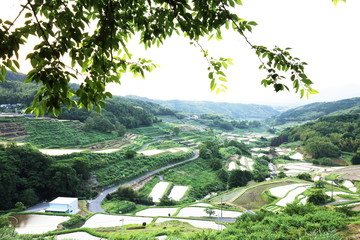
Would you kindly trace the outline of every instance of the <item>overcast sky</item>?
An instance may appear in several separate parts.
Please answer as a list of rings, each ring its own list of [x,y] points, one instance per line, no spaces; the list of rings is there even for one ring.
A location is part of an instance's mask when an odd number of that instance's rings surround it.
[[[189,40],[178,37],[173,38],[166,42],[164,46],[144,51],[142,46],[138,45],[136,39],[131,43],[130,49],[136,56],[150,58],[161,67],[146,75],[146,79],[134,78],[130,75],[125,76],[121,81],[121,85],[110,85],[108,90],[117,95],[136,95],[150,98],[161,99],[204,100],[223,102],[251,103],[273,105],[300,105],[318,101],[330,101],[353,97],[360,97],[360,78],[359,74],[360,38],[359,26],[360,22],[360,0],[347,0],[347,4],[342,2],[335,6],[328,0],[243,0],[244,5],[237,8],[236,13],[243,19],[255,21],[259,24],[247,36],[253,44],[266,46],[270,48],[276,45],[283,48],[288,47],[293,47],[292,54],[309,64],[306,69],[307,74],[314,82],[314,88],[320,92],[309,99],[299,99],[299,95],[292,92],[275,93],[271,87],[265,88],[259,82],[266,76],[266,72],[258,70],[259,60],[244,40],[238,34],[230,32],[223,33],[223,41],[211,40],[204,40],[200,42],[204,48],[209,50],[212,56],[232,58],[234,63],[226,72],[228,80],[228,92],[217,95],[210,91],[207,75],[207,63],[198,49],[189,45]],[[0,10],[1,17],[8,16],[11,8],[15,8],[18,1],[10,0],[1,0],[3,6]],[[4,7],[6,1],[9,7]]]

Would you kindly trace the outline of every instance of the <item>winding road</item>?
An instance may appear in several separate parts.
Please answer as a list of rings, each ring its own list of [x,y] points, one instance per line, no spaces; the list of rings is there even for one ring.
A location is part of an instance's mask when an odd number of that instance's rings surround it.
[[[156,170],[150,172],[142,176],[132,180],[113,187],[106,189],[97,196],[94,200],[90,200],[88,205],[88,209],[92,212],[105,212],[101,207],[101,202],[105,199],[106,195],[117,190],[118,188],[122,186],[131,184],[142,179],[144,179],[153,175],[165,169],[167,169],[196,159],[199,157],[199,153],[197,151],[193,151],[194,155],[194,156],[188,159],[162,167]]]

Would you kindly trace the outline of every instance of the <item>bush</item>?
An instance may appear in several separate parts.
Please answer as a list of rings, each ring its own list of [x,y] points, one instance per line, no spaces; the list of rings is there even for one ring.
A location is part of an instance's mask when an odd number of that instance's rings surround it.
[[[120,187],[116,192],[110,195],[107,199],[111,199],[115,198],[119,200],[124,200],[132,202],[139,204],[150,205],[154,204],[153,203],[152,199],[139,193],[139,192],[129,187]]]
[[[316,189],[317,190],[312,190],[312,191],[309,195],[307,201],[308,203],[312,203],[316,205],[324,204],[328,201],[330,197],[322,190]]]
[[[219,234],[216,239],[241,239],[245,240],[256,239],[338,239],[343,239],[336,236],[336,232],[345,229],[347,224],[347,217],[345,214],[323,207],[314,206],[313,204],[308,204],[304,205],[300,204],[289,204],[283,211],[282,213],[276,213],[265,211],[261,211],[254,214],[244,214],[233,224],[229,226]]]
[[[176,201],[172,199],[171,199],[167,196],[162,196],[164,197],[160,198],[160,202],[157,204],[160,206],[169,206],[176,205]]]
[[[352,156],[351,163],[354,165],[359,165],[360,163],[360,155],[358,152],[353,158]]]
[[[127,159],[131,159],[135,157],[137,153],[135,150],[128,150],[125,152],[125,156]]]
[[[62,224],[65,228],[69,228],[71,229],[80,227],[84,224],[86,220],[82,216],[78,215],[72,215],[70,219],[67,221],[62,223]]]
[[[136,204],[134,202],[126,201],[120,201],[119,204],[118,212],[120,213],[121,210],[121,213],[127,213],[132,211],[136,209]]]
[[[311,175],[308,173],[301,173],[296,176],[296,177],[303,180],[308,181],[312,181]]]

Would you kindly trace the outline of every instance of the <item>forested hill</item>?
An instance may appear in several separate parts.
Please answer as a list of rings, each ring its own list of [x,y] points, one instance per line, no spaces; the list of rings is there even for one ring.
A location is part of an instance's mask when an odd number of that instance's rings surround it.
[[[293,121],[305,121],[318,119],[320,117],[328,115],[336,115],[352,113],[360,113],[360,98],[350,98],[352,99],[347,99],[331,102],[323,102],[310,104],[298,107],[284,112],[277,116],[273,118],[275,124],[278,125]]]
[[[308,122],[302,125],[297,126],[284,130],[277,138],[272,139],[271,146],[278,146],[283,143],[290,142],[301,141],[305,148],[306,153],[310,154],[313,158],[332,157],[339,157],[342,152],[348,152],[355,153],[360,150],[360,114],[341,114],[343,115],[325,116],[313,121]]]
[[[85,109],[81,109],[73,108],[69,111],[64,107],[61,114],[59,115],[59,119],[79,120],[85,122],[88,120],[89,125],[102,125],[98,123],[101,122],[103,126],[109,126],[103,130],[106,131],[110,131],[119,123],[127,128],[133,128],[141,126],[149,126],[154,122],[161,121],[155,116],[162,115],[175,115],[174,111],[153,102],[148,102],[137,99],[114,96],[112,97],[114,98],[106,100],[106,106],[103,108],[101,116],[93,111],[89,111]],[[23,109],[29,106],[32,101],[37,90],[39,89],[37,85],[33,83],[23,84],[26,75],[7,71],[6,82],[0,83],[0,104],[14,104],[21,103]],[[72,84],[72,88],[76,89],[78,87],[76,84]],[[14,109],[2,109],[10,112]]]
[[[15,73],[8,70],[5,79],[7,80],[4,82],[0,82],[0,104],[12,104],[21,103],[25,105],[29,105],[32,101],[36,92],[40,88],[36,84],[32,83],[24,84],[23,82],[26,77],[26,75],[19,73]]]
[[[127,96],[129,97],[142,100],[154,102],[168,108],[176,110],[180,112],[202,114],[200,113],[221,114],[226,115],[233,118],[238,119],[264,119],[279,114],[278,111],[269,106],[263,105],[250,104],[230,103],[225,103],[205,101],[196,101],[174,100],[159,100],[144,98],[136,96]]]
[[[64,107],[61,114],[57,117],[60,119],[79,120],[86,123],[90,123],[90,125],[101,125],[105,126],[108,125],[110,130],[115,126],[117,122],[126,127],[127,128],[134,128],[142,126],[148,126],[155,122],[161,121],[155,116],[164,115],[175,115],[175,113],[171,110],[154,103],[146,102],[139,100],[129,99],[121,97],[114,96],[113,98],[105,101],[106,105],[103,109],[101,115],[93,111],[88,111],[85,109],[81,109],[73,108],[69,111]],[[99,124],[100,121],[103,124]]]

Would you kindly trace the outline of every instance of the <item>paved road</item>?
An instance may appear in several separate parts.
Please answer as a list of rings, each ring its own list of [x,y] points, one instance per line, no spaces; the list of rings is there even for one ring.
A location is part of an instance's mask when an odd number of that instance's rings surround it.
[[[155,174],[165,169],[194,160],[198,158],[199,154],[197,151],[193,151],[194,155],[194,156],[186,160],[168,165],[155,170],[135,179],[121,184],[110,188],[106,189],[97,196],[94,200],[90,200],[88,205],[88,209],[92,212],[105,212],[101,207],[101,202],[103,201],[107,194],[108,194],[115,191],[120,187],[124,185],[128,185],[140,180],[146,178]]]
[[[28,212],[39,212],[43,210],[44,210],[49,207],[49,203],[45,202],[41,202],[43,203],[36,204],[36,205],[29,208],[24,211]]]

